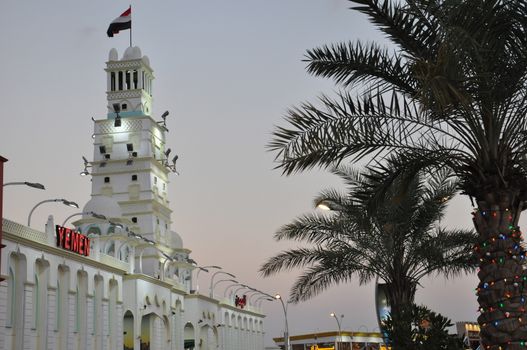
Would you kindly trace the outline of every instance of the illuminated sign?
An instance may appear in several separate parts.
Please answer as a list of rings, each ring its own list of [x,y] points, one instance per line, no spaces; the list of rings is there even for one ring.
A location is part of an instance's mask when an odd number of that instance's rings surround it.
[[[88,237],[82,234],[71,229],[56,225],[56,242],[57,246],[84,256],[89,256],[90,248],[90,242]]]

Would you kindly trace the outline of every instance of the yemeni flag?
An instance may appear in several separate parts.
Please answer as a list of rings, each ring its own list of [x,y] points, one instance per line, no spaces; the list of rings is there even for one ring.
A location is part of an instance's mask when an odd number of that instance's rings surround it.
[[[107,33],[108,37],[112,37],[120,31],[123,30],[131,29],[131,5],[129,8],[118,17],[112,21],[108,28]]]

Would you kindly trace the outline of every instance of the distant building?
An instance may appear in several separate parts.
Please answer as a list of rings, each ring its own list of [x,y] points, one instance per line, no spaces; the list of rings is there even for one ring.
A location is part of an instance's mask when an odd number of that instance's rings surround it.
[[[339,350],[387,350],[387,347],[384,345],[382,335],[376,332],[361,332],[343,331],[339,334],[338,330],[329,332],[312,333],[299,335],[290,336],[291,350],[335,350],[337,345]],[[272,338],[276,344],[280,349],[284,349],[284,337]]]
[[[456,322],[456,328],[458,336],[463,340],[463,344],[468,348],[472,349],[476,349],[481,346],[480,333],[480,327],[478,323],[474,322]]]
[[[194,269],[198,268],[190,257],[191,251],[184,247],[182,239],[173,229],[168,194],[169,175],[176,172],[176,159],[166,144],[167,128],[164,121],[152,118],[152,92],[153,74],[148,57],[143,55],[138,47],[128,47],[120,59],[116,50],[111,49],[106,67],[107,79],[107,116],[94,122],[92,138],[94,147],[92,160],[85,159],[83,174],[91,177],[91,198],[78,215],[82,218],[72,222],[72,229],[57,225],[51,215],[43,231],[2,218],[3,229],[0,280],[0,307],[0,349],[121,350],[264,350],[263,311],[253,302],[235,304],[235,297],[207,290],[204,295],[192,290]],[[57,171],[57,176],[61,176],[60,165],[50,163]],[[53,150],[39,150],[44,154]]]

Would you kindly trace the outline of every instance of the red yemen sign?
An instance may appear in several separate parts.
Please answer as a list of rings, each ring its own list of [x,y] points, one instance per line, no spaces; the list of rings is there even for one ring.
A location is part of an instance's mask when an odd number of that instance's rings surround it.
[[[68,228],[56,225],[56,242],[57,246],[84,256],[89,256],[90,248],[90,242],[88,237],[80,233]]]

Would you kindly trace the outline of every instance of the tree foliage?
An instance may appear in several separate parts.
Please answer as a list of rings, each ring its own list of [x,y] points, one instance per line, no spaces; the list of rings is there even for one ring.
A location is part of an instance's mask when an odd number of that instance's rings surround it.
[[[432,311],[426,307],[413,304],[402,309],[400,315],[394,318],[390,314],[383,324],[383,330],[386,334],[388,342],[394,349],[417,350],[460,350],[464,349],[461,339],[454,335],[448,334],[448,328],[453,325],[448,318]]]
[[[470,253],[476,236],[472,231],[446,229],[438,225],[438,221],[443,216],[447,201],[456,192],[456,184],[451,180],[449,172],[445,171],[430,175],[419,174],[411,178],[400,178],[393,182],[383,197],[372,200],[369,189],[380,185],[378,178],[371,173],[361,174],[347,167],[339,167],[332,172],[340,176],[348,187],[345,193],[332,189],[323,190],[315,199],[315,204],[323,203],[333,209],[327,214],[311,213],[299,217],[292,222],[280,228],[275,235],[276,240],[290,240],[302,243],[302,247],[284,251],[269,259],[261,268],[261,272],[267,276],[286,270],[302,268],[303,272],[293,285],[291,295],[293,302],[304,301],[333,285],[349,282],[357,276],[362,285],[378,278],[390,284],[390,299],[393,308],[397,310],[398,305],[412,303],[418,282],[425,276],[439,273],[452,277],[475,266]]]

